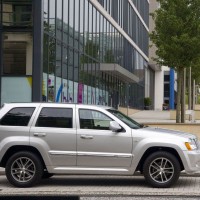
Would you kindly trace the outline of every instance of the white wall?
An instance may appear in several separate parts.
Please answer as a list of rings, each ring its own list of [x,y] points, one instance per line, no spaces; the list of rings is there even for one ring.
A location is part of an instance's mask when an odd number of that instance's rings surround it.
[[[150,73],[148,68],[145,68],[145,97],[149,97],[150,95]]]
[[[160,71],[155,71],[155,95],[154,99],[155,103],[155,110],[162,110],[162,106],[164,99],[163,100],[164,96],[164,71],[162,70]]]

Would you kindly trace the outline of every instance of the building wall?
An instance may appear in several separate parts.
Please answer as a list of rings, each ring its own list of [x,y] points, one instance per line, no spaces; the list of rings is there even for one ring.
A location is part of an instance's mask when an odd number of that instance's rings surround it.
[[[33,64],[32,60],[33,44],[33,38],[32,33],[33,29],[32,6],[32,1],[29,0],[25,1],[26,0],[12,1],[0,0],[0,104],[7,102],[30,102],[32,99],[32,74]]]
[[[123,106],[128,106],[143,109],[144,87],[144,69],[148,60],[148,1],[144,0],[140,1],[122,0],[106,0],[108,1],[86,0],[77,1],[71,0],[50,0],[52,1],[44,0],[44,56],[43,91],[43,101],[72,102],[109,105],[114,107]],[[137,81],[131,80],[126,77],[125,72],[131,73],[135,77]],[[109,67],[114,65],[114,70],[105,70],[105,66]],[[116,72],[117,67],[121,69]]]
[[[156,58],[156,48],[151,41],[150,39],[149,42],[149,43],[151,47],[149,50],[149,64],[155,66],[155,67],[156,70],[160,70],[160,67],[158,66],[156,66],[156,64],[154,60],[152,59],[155,58]],[[150,0],[150,5],[149,12],[152,13],[159,7],[159,2],[158,4],[157,0]],[[154,30],[155,26],[154,22],[151,16],[149,16],[149,31],[150,33]]]
[[[39,4],[43,4],[43,10],[36,5],[35,1],[29,0],[8,1],[4,0],[0,0],[0,66],[1,70],[0,79],[1,104],[6,102],[41,101],[71,102],[80,103],[109,105],[115,107],[122,106],[126,106],[143,109],[143,105],[145,82],[145,77],[144,70],[147,65],[148,59],[148,28],[149,2],[145,0],[47,0],[37,1]],[[40,14],[44,14],[40,22]],[[15,91],[18,86],[18,92]],[[14,48],[16,52],[12,52]],[[9,62],[13,60],[13,64]]]
[[[154,106],[155,110],[162,110],[162,106],[164,101],[164,71],[160,70],[162,71],[156,71],[155,74],[155,108]]]

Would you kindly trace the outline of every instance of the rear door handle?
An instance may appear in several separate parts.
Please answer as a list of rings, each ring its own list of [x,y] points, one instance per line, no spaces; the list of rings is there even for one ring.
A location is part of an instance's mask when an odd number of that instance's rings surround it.
[[[37,137],[45,137],[46,135],[46,133],[34,133],[33,135]]]
[[[93,136],[81,135],[80,137],[83,139],[93,139]]]

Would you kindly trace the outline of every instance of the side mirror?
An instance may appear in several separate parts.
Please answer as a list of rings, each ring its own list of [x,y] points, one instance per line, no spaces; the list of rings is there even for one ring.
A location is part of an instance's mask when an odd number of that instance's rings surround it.
[[[115,121],[110,121],[110,124],[109,129],[113,131],[113,132],[117,132],[121,130],[122,129],[120,125]]]

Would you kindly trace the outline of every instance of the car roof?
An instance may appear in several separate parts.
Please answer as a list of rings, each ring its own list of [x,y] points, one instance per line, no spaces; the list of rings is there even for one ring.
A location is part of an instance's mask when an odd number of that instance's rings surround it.
[[[2,106],[2,107],[7,106],[15,107],[18,106],[22,107],[25,106],[25,107],[30,106],[48,105],[52,105],[51,104],[55,106],[56,105],[76,105],[81,107],[83,106],[88,108],[90,107],[91,109],[91,107],[95,108],[96,107],[104,109],[113,109],[112,107],[103,105],[87,104],[71,103],[65,103],[49,102],[17,102],[15,103],[4,103]]]

